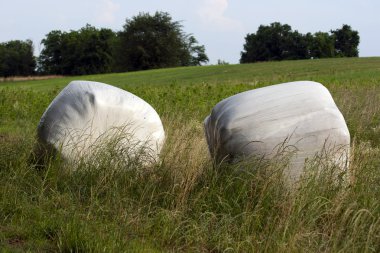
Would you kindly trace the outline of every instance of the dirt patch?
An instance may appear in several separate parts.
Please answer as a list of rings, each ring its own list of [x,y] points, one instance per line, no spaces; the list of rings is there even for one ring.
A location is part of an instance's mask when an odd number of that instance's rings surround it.
[[[16,235],[13,230],[12,228],[4,226],[0,226],[0,232],[1,232],[9,235],[7,236],[6,236],[4,241],[2,242],[6,244],[5,246],[8,246],[12,248],[21,248],[25,245],[26,241],[25,237],[20,235]],[[2,252],[1,249],[0,251]],[[1,242],[0,244],[1,246]]]
[[[12,247],[22,247],[25,243],[26,242],[24,238],[17,236],[10,238],[7,240],[8,245]]]
[[[21,138],[18,136],[13,135],[4,133],[0,133],[0,143],[11,142],[15,143],[19,142]]]
[[[14,77],[0,78],[0,82],[4,82],[21,81],[40,80],[50,79],[59,78],[63,77],[64,76],[58,75],[47,75],[45,76],[18,76]]]

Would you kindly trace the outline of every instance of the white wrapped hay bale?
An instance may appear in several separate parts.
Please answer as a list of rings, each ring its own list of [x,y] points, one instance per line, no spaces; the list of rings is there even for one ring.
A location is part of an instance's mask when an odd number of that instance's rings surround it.
[[[279,147],[285,145],[296,150],[291,159],[288,174],[289,178],[298,179],[301,174],[305,159],[312,158],[319,152],[330,152],[335,162],[343,169],[347,166],[348,162],[350,138],[349,132],[343,116],[335,104],[331,95],[325,87],[319,83],[308,81],[300,81],[280,84],[243,92],[225,99],[218,103],[204,122],[207,141],[211,155],[219,162],[225,159],[231,161],[254,155],[270,158],[278,152]]]
[[[41,119],[37,129],[39,141],[57,151],[61,152],[63,158],[73,161],[75,159],[90,155],[97,150],[98,146],[103,144],[109,139],[114,138],[118,148],[124,154],[128,156],[134,156],[136,152],[144,152],[146,157],[157,158],[163,144],[165,135],[162,123],[158,114],[149,104],[140,98],[128,92],[113,86],[97,82],[83,81],[73,81],[60,92],[58,96],[54,99],[44,113]]]

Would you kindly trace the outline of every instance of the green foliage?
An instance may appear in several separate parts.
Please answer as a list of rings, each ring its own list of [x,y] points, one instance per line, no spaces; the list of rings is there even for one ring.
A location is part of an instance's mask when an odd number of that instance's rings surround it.
[[[337,56],[352,57],[357,57],[359,52],[357,47],[358,47],[360,40],[360,39],[359,35],[357,31],[352,30],[351,26],[344,24],[341,29],[333,30],[331,32],[335,41],[335,48],[336,54]]]
[[[115,35],[110,29],[97,29],[87,24],[86,26],[77,31],[63,32],[56,30],[50,32],[42,42],[44,46],[39,58],[39,71],[46,74],[71,75],[79,75],[111,72],[112,62],[112,45]]]
[[[30,159],[35,142],[36,127],[42,114],[51,101],[68,82],[79,77],[68,77],[45,80],[0,83],[0,249],[8,252],[191,252],[380,252],[379,236],[380,232],[380,118],[380,74],[378,70],[380,58],[340,58],[328,59],[163,69],[135,72],[85,76],[80,78],[108,83],[125,89],[141,97],[154,107],[162,118],[167,137],[160,163],[145,167],[138,163],[127,164],[108,147],[93,160],[72,165],[67,164],[52,156],[40,170],[36,170]],[[352,155],[349,185],[332,177],[334,170],[325,164],[322,158],[308,165],[304,180],[293,192],[284,183],[281,172],[286,162],[279,158],[271,161],[255,159],[237,165],[214,165],[208,154],[202,124],[203,120],[217,102],[239,92],[272,84],[296,80],[311,80],[321,82],[328,88],[346,120],[352,137]],[[324,168],[323,173],[316,173],[318,168]]]
[[[310,57],[317,58],[330,58],[335,56],[334,39],[332,35],[331,37],[328,33],[322,32],[318,32],[313,35],[309,34],[306,35],[309,42],[310,56]]]
[[[156,12],[153,16],[147,13],[141,13],[131,19],[127,19],[124,26],[124,30],[118,33],[119,43],[116,49],[115,60],[116,64],[115,69],[118,71],[137,70],[141,70],[170,67],[181,66],[199,65],[204,62],[208,61],[204,46],[199,46],[197,41],[194,36],[184,34],[180,22],[172,20],[171,16],[167,13],[163,12]]]
[[[153,16],[144,13],[127,20],[123,31],[116,33],[108,29],[97,29],[89,25],[86,26],[77,31],[63,32],[58,30],[52,31],[45,36],[47,37],[41,41],[44,46],[39,58],[39,72],[45,74],[72,75],[79,75],[136,70],[182,66],[196,66],[209,61],[203,45],[199,45],[194,36],[184,33],[180,22],[172,20],[171,16],[167,13],[161,12],[156,12]]]
[[[252,34],[248,34],[245,39],[244,52],[242,52],[240,62],[243,63],[261,61],[266,61],[290,59],[303,59],[307,58],[307,47],[305,42],[303,36],[296,31],[293,32],[290,26],[286,24],[282,25],[281,23],[275,22],[268,26],[260,25],[257,32]]]
[[[221,59],[218,59],[217,61],[217,65],[229,65],[229,63]]]
[[[258,29],[256,33],[248,34],[245,38],[244,50],[241,54],[240,62],[244,63],[262,61],[285,60],[319,58],[327,58],[343,56],[346,57],[358,57],[359,36],[357,31],[353,31],[350,26],[345,25],[340,29],[335,30],[330,33],[318,32],[314,34],[308,33],[305,35],[301,34],[297,31],[293,31],[289,25],[276,22],[267,26],[261,25]]]
[[[203,63],[208,63],[209,59],[205,52],[205,46],[203,45],[198,45],[198,41],[196,39],[193,35],[185,35],[183,39],[184,43],[185,52],[182,57],[184,58],[181,61],[181,66],[199,66]]]
[[[33,45],[31,40],[22,41],[18,40],[13,40],[15,41],[10,41],[0,44],[0,76],[6,77],[13,76],[24,76],[31,75],[35,73],[36,63],[35,57],[33,55]]]

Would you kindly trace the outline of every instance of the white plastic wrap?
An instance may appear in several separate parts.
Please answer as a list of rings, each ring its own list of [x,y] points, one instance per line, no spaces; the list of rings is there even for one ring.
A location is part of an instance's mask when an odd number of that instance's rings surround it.
[[[73,81],[60,92],[58,96],[54,99],[44,113],[38,126],[38,137],[40,141],[53,147],[60,152],[64,158],[72,160],[91,153],[101,141],[108,137],[114,137],[118,132],[124,135],[119,144],[119,148],[124,148],[130,152],[136,152],[144,146],[144,149],[148,151],[151,157],[157,158],[163,144],[165,135],[162,123],[158,114],[149,104],[140,98],[126,91],[103,83],[86,81]]]
[[[295,179],[299,178],[306,158],[313,158],[317,152],[329,150],[334,153],[337,163],[343,168],[347,167],[349,151],[350,135],[345,120],[334,102],[330,93],[322,84],[309,81],[299,81],[280,84],[243,92],[225,99],[218,103],[204,122],[207,141],[211,155],[219,162],[225,159],[230,161],[253,155],[265,156],[269,158],[275,154],[282,143],[297,150],[291,160],[289,176]]]

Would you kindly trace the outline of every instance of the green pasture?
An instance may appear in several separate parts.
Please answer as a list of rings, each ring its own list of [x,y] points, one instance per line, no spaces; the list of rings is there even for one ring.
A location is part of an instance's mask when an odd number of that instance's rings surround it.
[[[0,82],[0,249],[4,252],[261,252],[380,252],[380,58],[339,58],[332,59],[273,62],[249,64],[176,68],[124,73],[66,77],[45,80]],[[296,189],[290,190],[283,182],[280,171],[287,165],[281,159],[270,161],[250,161],[249,166],[256,169],[242,172],[238,165],[215,165],[209,156],[204,138],[202,122],[216,103],[227,97],[243,91],[273,84],[300,80],[310,80],[322,83],[329,89],[338,107],[342,111],[350,131],[352,156],[350,170],[341,177],[347,179],[338,182],[329,175],[332,169],[321,160],[308,169],[304,180]],[[67,165],[54,156],[38,169],[31,160],[36,142],[36,128],[43,112],[56,95],[72,80],[87,80],[103,82],[128,90],[150,103],[162,118],[167,137],[161,162],[147,168],[140,164],[115,163],[119,158],[110,156],[108,151],[98,158],[102,166],[86,163]],[[323,168],[324,173],[318,174],[315,168]]]

